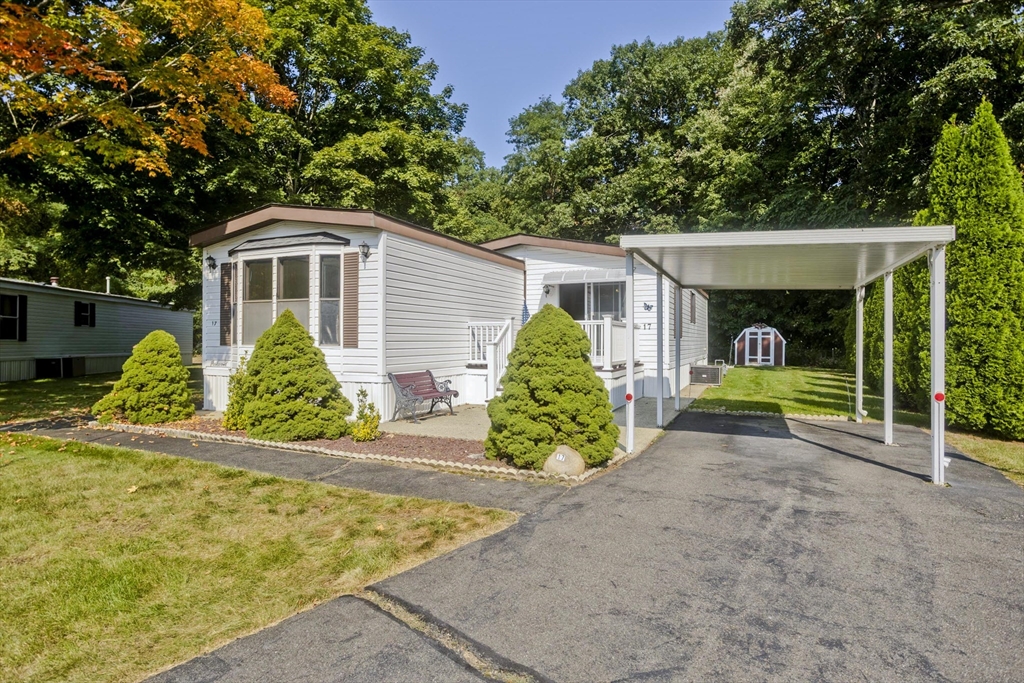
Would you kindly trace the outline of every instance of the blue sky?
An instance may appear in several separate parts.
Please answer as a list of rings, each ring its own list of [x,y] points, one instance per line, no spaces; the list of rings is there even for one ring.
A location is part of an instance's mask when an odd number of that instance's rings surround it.
[[[485,153],[487,164],[499,166],[510,149],[506,142],[508,119],[546,95],[559,100],[563,88],[579,71],[608,56],[611,46],[649,38],[660,44],[680,36],[693,37],[722,28],[729,15],[731,0],[368,0],[376,22],[410,33],[414,44],[420,46],[439,66],[437,89],[451,83],[455,90],[455,100],[470,105],[464,134],[473,139]]]

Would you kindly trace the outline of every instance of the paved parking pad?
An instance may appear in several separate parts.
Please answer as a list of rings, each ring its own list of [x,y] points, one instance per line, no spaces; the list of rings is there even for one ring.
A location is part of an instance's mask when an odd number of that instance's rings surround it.
[[[352,597],[342,597],[321,605],[247,637],[235,641],[211,653],[194,659],[149,679],[150,683],[277,683],[284,681],[345,681],[349,683],[409,682],[466,683],[483,680],[475,672],[451,657],[435,644],[365,601]]]
[[[898,447],[882,446],[880,425],[683,414],[660,442],[613,474],[574,489],[509,529],[379,584],[377,590],[403,600],[504,657],[558,681],[855,680],[1017,681],[1024,664],[1024,492],[993,470],[954,453],[948,476],[952,488],[938,488],[926,481],[930,466],[928,435],[914,428],[897,428]]]

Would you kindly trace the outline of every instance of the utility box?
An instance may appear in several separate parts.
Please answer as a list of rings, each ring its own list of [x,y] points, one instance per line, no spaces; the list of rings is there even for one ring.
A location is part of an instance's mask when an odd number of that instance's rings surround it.
[[[693,365],[690,372],[691,378],[691,383],[695,384],[712,385],[718,386],[722,383],[723,370],[725,366],[721,365]]]

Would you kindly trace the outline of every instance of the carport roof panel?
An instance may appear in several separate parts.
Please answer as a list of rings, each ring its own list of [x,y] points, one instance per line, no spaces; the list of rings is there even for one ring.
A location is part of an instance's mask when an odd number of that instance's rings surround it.
[[[934,248],[955,240],[955,228],[951,226],[903,227],[636,235],[623,235],[619,246],[630,251],[683,286],[710,289],[852,289],[878,279],[885,273],[916,259]]]

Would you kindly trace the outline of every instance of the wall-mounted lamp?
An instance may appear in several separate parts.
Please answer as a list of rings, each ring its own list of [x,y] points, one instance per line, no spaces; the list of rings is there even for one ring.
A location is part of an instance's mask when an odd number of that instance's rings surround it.
[[[205,260],[208,267],[211,271],[215,271],[217,264],[215,259],[212,255],[208,255]]]
[[[543,291],[545,295],[549,295],[550,294],[552,290],[552,286],[548,284],[547,284],[543,286]]]
[[[370,246],[364,240],[358,247],[360,254],[364,260],[368,259],[370,252]]]

